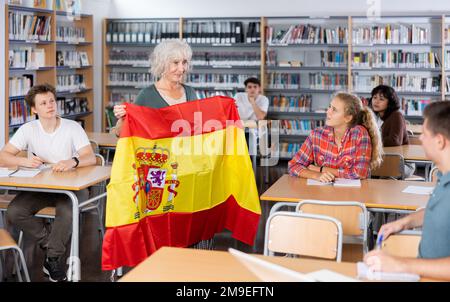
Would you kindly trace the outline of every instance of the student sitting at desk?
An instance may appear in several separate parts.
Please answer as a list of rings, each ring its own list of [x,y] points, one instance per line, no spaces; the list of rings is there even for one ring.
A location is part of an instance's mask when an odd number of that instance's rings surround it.
[[[326,126],[314,129],[304,142],[299,151],[288,164],[289,175],[313,179],[323,182],[331,182],[336,178],[363,179],[368,177],[370,169],[377,167],[381,163],[382,147],[379,131],[373,114],[368,108],[364,107],[360,99],[354,95],[342,92],[334,96],[327,111]]]
[[[436,165],[440,171],[437,185],[428,202],[425,210],[421,210],[399,220],[383,225],[380,229],[378,234],[379,238],[386,239],[392,234],[405,230],[422,226],[422,235],[417,258],[404,258],[391,256],[381,250],[374,250],[367,254],[364,259],[369,268],[375,271],[414,273],[425,277],[450,280],[450,202],[449,198],[450,192],[450,101],[432,103],[425,108],[424,115],[423,133],[420,137],[425,153]]]
[[[267,114],[268,109],[269,105],[269,101],[267,97],[261,94],[261,85],[260,81],[256,78],[251,77],[244,81],[245,89],[245,93],[238,93],[233,97],[236,101],[236,105],[241,119],[245,121],[250,120],[258,121],[259,120],[264,120]]]
[[[46,84],[32,87],[24,99],[32,111],[39,119],[30,122],[20,127],[4,148],[0,152],[0,165],[38,168],[45,163],[52,164],[53,172],[61,172],[84,166],[95,165],[96,159],[87,136],[81,126],[75,121],[60,118],[57,114],[56,95],[55,88],[50,85]],[[10,222],[22,230],[26,236],[33,238],[46,253],[44,264],[44,271],[49,277],[51,281],[62,281],[66,280],[65,260],[63,256],[66,251],[66,246],[70,240],[72,227],[72,204],[68,196],[60,194],[50,194],[38,192],[20,192],[11,202],[7,211],[7,216]],[[51,232],[48,232],[43,220],[34,216],[39,211],[46,207],[56,207],[56,216]],[[87,190],[74,192],[80,200],[86,200],[88,196]],[[23,150],[28,150],[28,158],[16,156]]]

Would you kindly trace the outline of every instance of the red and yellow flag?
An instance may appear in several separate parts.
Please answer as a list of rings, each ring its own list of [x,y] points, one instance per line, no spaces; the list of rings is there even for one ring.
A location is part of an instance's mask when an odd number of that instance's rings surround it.
[[[116,149],[110,182],[107,189],[106,225],[107,229],[103,242],[102,266],[103,270],[110,270],[123,266],[135,266],[162,246],[187,247],[200,241],[212,238],[215,233],[221,232],[225,228],[231,231],[234,238],[250,245],[254,243],[261,211],[255,179],[246,143],[244,131],[233,99],[226,97],[214,97],[158,109],[154,109],[126,103],[127,113]]]

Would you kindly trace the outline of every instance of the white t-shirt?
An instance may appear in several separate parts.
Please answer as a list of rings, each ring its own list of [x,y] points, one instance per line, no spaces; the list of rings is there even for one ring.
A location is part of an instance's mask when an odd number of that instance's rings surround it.
[[[22,151],[27,149],[29,157],[32,153],[34,153],[43,160],[48,163],[56,163],[62,160],[67,160],[78,155],[77,151],[90,144],[88,137],[82,127],[75,121],[65,119],[61,119],[59,127],[52,133],[46,133],[38,119],[27,123],[19,128],[9,142],[18,149]]]
[[[241,120],[257,120],[256,114],[255,114],[252,106],[249,101],[247,93],[237,93],[234,98],[235,99],[238,110]],[[269,101],[267,97],[263,95],[258,95],[257,99],[256,100],[256,105],[263,111],[267,113],[269,105]]]

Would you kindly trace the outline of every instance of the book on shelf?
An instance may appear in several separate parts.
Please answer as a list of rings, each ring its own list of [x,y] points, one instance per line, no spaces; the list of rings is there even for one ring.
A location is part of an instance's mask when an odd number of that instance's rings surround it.
[[[138,94],[137,93],[127,92],[111,92],[110,96],[109,107],[111,107],[111,108],[115,106],[126,102],[127,103],[134,103],[135,99],[136,99]]]
[[[8,4],[11,5],[15,5],[19,6],[23,5],[23,1],[21,0],[8,0]]]
[[[323,120],[280,120],[280,134],[283,135],[309,135],[311,131],[317,127],[323,127],[325,123],[324,122]]]
[[[353,29],[352,37],[354,45],[388,44],[427,44],[431,42],[431,33],[430,29],[414,24],[407,25],[403,24],[385,24],[383,25],[355,25]]]
[[[244,88],[244,82],[247,78],[252,77],[257,77],[257,74],[234,74],[212,73],[190,73],[187,77],[187,84],[194,87],[204,88],[229,89]]]
[[[47,8],[47,4],[46,0],[34,0],[34,7],[37,8],[45,8],[43,9]]]
[[[9,105],[9,125],[11,126],[20,125],[30,121],[36,119],[36,115],[32,113],[31,109],[25,101],[26,100],[20,99],[22,100],[15,100],[10,102]]]
[[[300,74],[288,73],[269,72],[267,75],[267,88],[270,89],[299,89],[300,87]]]
[[[57,110],[59,115],[63,117],[65,116],[79,114],[89,112],[88,103],[88,102],[87,98],[83,97],[57,97]]]
[[[299,96],[289,96],[279,95],[269,96],[269,111],[274,112],[311,112],[312,100],[312,95],[308,94],[303,94]]]
[[[376,75],[362,75],[355,73],[353,77],[353,86],[357,92],[370,92],[372,88],[382,84],[391,86],[398,92],[415,92],[436,93],[440,92],[440,87],[441,83],[440,76],[427,77],[425,76],[405,74]]]
[[[276,31],[274,27],[269,26],[265,27],[266,41],[267,45],[281,45],[304,44],[346,44],[348,40],[348,30],[345,26],[325,27],[309,24],[301,24],[297,25],[290,25],[289,28],[281,28]]]
[[[128,50],[112,49],[109,53],[109,60],[108,64],[115,65],[130,65],[134,67],[150,67],[150,62],[149,64],[150,56],[150,51],[134,51]]]
[[[64,66],[74,68],[78,68],[82,66],[89,66],[89,60],[87,54],[87,52],[69,51],[56,51],[57,66]]]
[[[412,116],[421,116],[423,115],[423,111],[426,106],[432,102],[432,100],[430,99],[412,99],[402,98],[401,101],[401,113],[402,111],[405,115]]]
[[[19,12],[8,12],[9,24],[8,29],[9,39],[12,40],[40,41],[51,41],[51,16],[40,16],[27,14]]]
[[[65,42],[73,44],[76,44],[86,42],[86,33],[85,29],[81,27],[67,26],[57,26],[56,33],[56,41],[59,42]]]
[[[326,73],[323,72],[319,73],[309,73],[309,81],[310,89],[317,90],[347,90],[348,76],[347,74],[333,73]]]
[[[34,76],[30,74],[23,74],[23,75],[16,77],[9,77],[9,95],[10,97],[14,97],[23,96],[27,94],[29,90],[33,85],[34,81]]]
[[[45,49],[29,47],[22,47],[15,49],[11,49],[8,51],[9,63],[9,68],[13,68],[38,69],[45,66],[46,63],[45,58]]]
[[[74,91],[78,91],[83,90],[87,88],[86,85],[83,74],[71,74],[69,75],[57,75],[57,82],[56,91],[59,92]]]
[[[108,85],[115,86],[133,86],[137,88],[144,88],[149,86],[155,82],[154,77],[150,73],[134,72],[109,72],[109,81]]]
[[[149,21],[130,22],[122,21],[109,21],[107,25],[107,31],[105,39],[107,43],[136,43],[157,44],[167,39],[177,39],[179,36],[178,30],[179,30],[177,22],[168,21],[168,22],[163,21],[159,22]]]
[[[384,50],[380,50],[369,52],[353,52],[352,57],[352,67],[357,68],[437,68],[441,66],[441,62],[437,53],[432,51],[428,52],[414,52],[399,50],[390,50],[386,49]]]
[[[257,52],[199,52],[195,51],[193,55],[191,63],[194,67],[197,66],[209,66],[215,68],[224,67],[224,68],[236,66],[243,67],[259,67],[261,63],[261,55]]]
[[[321,62],[321,66],[326,67],[346,67],[347,65],[348,52],[346,51],[325,51],[321,50],[320,53]]]
[[[301,146],[301,144],[293,143],[282,142],[281,144],[280,142],[280,149],[279,153],[280,157],[285,158],[293,158],[294,155],[300,150]]]

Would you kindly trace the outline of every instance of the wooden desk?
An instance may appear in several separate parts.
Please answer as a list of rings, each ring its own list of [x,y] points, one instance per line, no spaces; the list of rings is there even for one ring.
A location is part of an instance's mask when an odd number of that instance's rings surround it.
[[[229,252],[192,249],[184,248],[163,247],[156,252],[133,269],[121,278],[118,282],[256,282],[260,281],[257,277],[246,268],[232,255]],[[353,278],[357,278],[357,270],[356,263],[342,262],[339,263],[334,261],[262,256],[257,254],[258,257],[302,273],[308,273],[323,269],[327,269],[344,275]],[[436,280],[423,278],[421,281],[438,281]]]
[[[423,148],[421,145],[403,145],[401,146],[389,147],[385,147],[383,148],[385,153],[397,153],[402,155],[406,161],[423,162],[431,162],[427,157]]]
[[[88,138],[91,140],[96,142],[99,146],[100,147],[116,147],[118,139],[115,135],[111,133],[93,132],[87,132]]]
[[[255,282],[260,281],[257,277],[242,265],[234,256],[227,252],[221,251],[215,251],[181,248],[163,247],[137,266],[132,270],[121,278],[119,282],[147,282],[151,281],[158,282]],[[321,260],[311,260],[280,257],[258,256],[271,262],[285,266],[289,268],[303,273],[307,273],[325,268],[355,278],[357,274],[356,264],[350,263]]]
[[[68,277],[69,281],[79,281],[81,277],[81,262],[79,256],[79,215],[80,209],[86,202],[80,203],[77,197],[72,191],[78,191],[109,179],[111,172],[111,167],[95,166],[83,167],[67,172],[53,172],[49,169],[43,171],[34,177],[30,178],[4,177],[0,177],[0,189],[52,193],[65,194],[72,200],[72,237],[70,258]]]
[[[303,178],[292,177],[286,174],[284,175],[267,190],[261,195],[260,199],[264,201],[277,201],[297,202],[307,199],[311,199],[333,201],[358,201],[363,203],[369,208],[404,210],[415,210],[420,207],[425,207],[430,196],[401,193],[407,186],[417,186],[434,187],[433,183],[424,182],[372,179],[362,180],[360,188],[325,186],[309,186],[306,184],[307,180]]]

